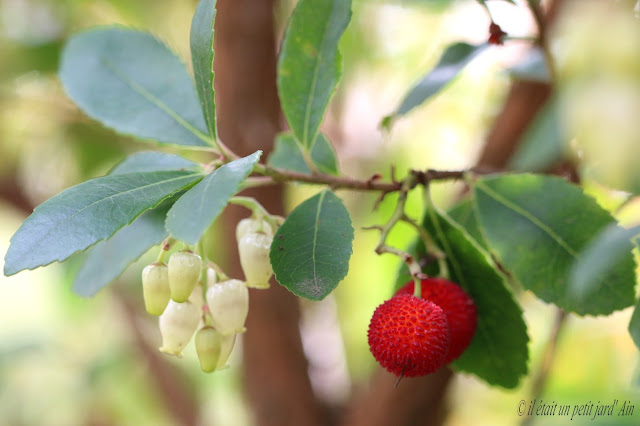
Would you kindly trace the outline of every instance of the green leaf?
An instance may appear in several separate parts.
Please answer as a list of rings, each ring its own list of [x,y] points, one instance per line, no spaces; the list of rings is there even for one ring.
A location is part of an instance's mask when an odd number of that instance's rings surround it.
[[[429,208],[426,213],[423,224],[441,250],[445,253],[451,281],[458,283],[473,299],[477,308],[478,318],[477,330],[472,342],[463,355],[452,364],[456,369],[474,374],[491,384],[513,389],[518,385],[520,378],[527,373],[528,352],[527,345],[528,341],[527,330],[522,315],[522,311],[505,285],[504,278],[494,267],[486,253],[454,222],[433,208]]]
[[[509,168],[518,171],[542,171],[550,167],[564,157],[566,142],[566,138],[559,115],[559,109],[556,100],[550,100],[539,113],[525,132],[518,146],[517,150],[509,162]]]
[[[310,155],[313,162],[321,173],[334,175],[338,175],[339,171],[337,159],[335,151],[329,140],[328,140],[324,134],[319,133],[312,147]]]
[[[86,114],[118,132],[149,140],[176,145],[202,147],[207,146],[207,128],[193,83],[183,63],[162,43],[148,33],[122,27],[102,27],[79,33],[68,41],[62,54],[59,76],[68,95]]]
[[[633,313],[629,324],[628,329],[633,341],[638,349],[640,349],[640,300],[638,300]]]
[[[227,204],[230,198],[238,192],[241,183],[246,179],[261,156],[262,151],[258,151],[248,156],[224,165],[208,175],[179,199],[170,210],[167,216],[166,227],[173,237],[188,244],[196,244]]]
[[[284,132],[277,135],[275,142],[275,148],[268,160],[268,164],[276,168],[303,173],[311,173],[304,159],[303,153],[299,144],[291,132]],[[335,175],[339,174],[336,155],[331,144],[323,134],[319,133],[311,149],[311,159],[319,171],[323,173]]]
[[[447,212],[448,216],[463,228],[472,239],[486,251],[488,248],[480,229],[476,214],[473,200],[468,199],[459,203]]]
[[[351,0],[300,0],[297,5],[289,21],[282,45],[278,65],[277,84],[283,111],[289,125],[296,137],[304,147],[309,148],[314,141],[324,114],[341,74],[341,59],[338,49],[338,43],[351,17]]]
[[[393,124],[393,119],[408,112],[415,107],[421,104],[437,93],[457,76],[465,66],[483,50],[487,47],[487,44],[473,45],[462,42],[458,42],[449,46],[445,51],[436,66],[415,86],[408,93],[396,111],[384,119],[382,124],[385,128],[389,128]]]
[[[332,191],[325,190],[301,203],[288,217],[276,233],[270,251],[270,259],[276,278],[279,283],[298,296],[317,301],[325,298],[347,274],[351,255],[354,232],[349,214],[342,202]]]
[[[630,240],[640,235],[640,226],[630,229],[622,228],[616,224],[610,224],[600,231],[586,246],[580,256],[574,263],[570,271],[568,292],[573,297],[583,300],[590,297],[593,290],[598,288],[604,280],[616,277],[615,282],[625,282],[636,283],[635,265],[631,251],[634,247]]]
[[[201,104],[209,133],[213,140],[217,139],[216,119],[214,91],[213,80],[214,82],[213,62],[214,58],[213,41],[214,32],[213,27],[215,21],[216,11],[216,0],[200,0],[192,20],[190,36],[190,45],[197,93]]]
[[[154,245],[160,244],[168,234],[164,226],[165,217],[171,204],[167,204],[146,212],[141,215],[129,225],[124,227],[118,231],[109,239],[98,243],[89,249],[83,263],[76,276],[73,285],[73,291],[77,294],[84,297],[90,297],[94,295],[101,289],[119,277],[129,264],[136,260]]]
[[[96,243],[113,235],[117,230],[130,223],[143,212],[156,206],[165,199],[201,178],[201,175],[183,171],[159,171],[157,172],[131,173],[96,178],[67,189],[37,207],[31,216],[27,218],[12,238],[10,247],[5,257],[4,273],[8,276],[25,269],[31,269],[66,259],[74,253],[85,249]]]
[[[129,156],[119,163],[111,170],[110,175],[131,173],[138,172],[162,171],[175,170],[188,170],[196,172],[202,172],[202,168],[198,164],[179,156],[155,151],[140,151]]]
[[[579,188],[558,177],[526,174],[482,178],[475,181],[474,188],[479,223],[488,243],[500,261],[524,286],[543,300],[580,315],[602,315],[633,305],[635,296],[634,287],[633,261],[629,259],[621,263],[625,269],[600,275],[588,298],[579,297],[576,293],[568,290],[568,276],[575,261],[580,258],[593,236],[615,222],[612,216]]]

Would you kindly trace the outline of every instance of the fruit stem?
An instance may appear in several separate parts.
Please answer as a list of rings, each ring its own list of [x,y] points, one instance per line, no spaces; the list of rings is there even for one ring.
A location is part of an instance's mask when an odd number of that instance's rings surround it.
[[[421,298],[422,298],[421,284],[421,280],[416,277],[413,278],[414,284],[414,294],[413,292],[414,297]]]
[[[375,250],[376,254],[389,253],[395,255],[401,258],[408,268],[414,281],[418,283],[423,279],[428,277],[422,271],[418,261],[409,253],[386,244],[386,240],[392,228],[406,216],[404,210],[409,190],[414,187],[415,182],[417,179],[416,175],[410,174],[402,183],[401,189],[395,210],[387,223],[383,226],[375,226],[364,229],[377,229],[381,231],[380,238]],[[420,297],[420,285],[416,285],[418,289],[413,291]]]
[[[156,260],[156,264],[157,263],[161,264],[164,263],[164,259],[166,254],[170,249],[172,245],[175,241],[172,237],[168,237],[163,241],[161,250],[160,251]]]

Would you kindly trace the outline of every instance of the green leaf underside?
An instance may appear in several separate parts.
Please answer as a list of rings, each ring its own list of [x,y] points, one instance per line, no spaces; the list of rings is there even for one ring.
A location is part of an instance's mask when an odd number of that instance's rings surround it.
[[[282,45],[278,63],[278,73],[277,84],[283,111],[289,125],[295,135],[305,148],[309,148],[316,138],[317,131],[341,73],[341,59],[338,50],[338,43],[351,18],[351,0],[300,0],[297,5],[289,21]]]
[[[201,0],[198,4],[191,24],[190,41],[191,54],[197,93],[200,100],[209,133],[214,141],[217,137],[215,103],[213,83],[214,78],[213,67],[214,52],[213,49],[213,26],[216,14],[216,0]]]
[[[284,132],[277,135],[274,150],[269,157],[268,162],[271,166],[282,169],[302,173],[311,173],[307,165],[304,160],[303,154],[300,146],[291,132]],[[331,144],[323,134],[319,133],[311,149],[311,159],[320,172],[335,175],[339,174],[336,155],[334,150]]]
[[[207,146],[207,128],[193,83],[183,63],[162,43],[148,33],[122,27],[102,27],[78,33],[69,40],[62,54],[59,76],[68,95],[86,114],[118,132],[140,138],[174,145],[203,147]]]
[[[161,171],[111,175],[90,180],[65,190],[37,207],[32,215],[27,218],[12,238],[10,247],[5,257],[5,275],[11,275],[25,269],[31,269],[68,258],[75,252],[84,250],[92,245],[113,235],[117,230],[130,223],[143,212],[156,206],[163,200],[201,178],[202,175],[184,171]]]
[[[478,323],[474,339],[463,355],[451,364],[457,369],[474,374],[490,384],[514,389],[519,383],[519,379],[527,373],[528,351],[527,344],[529,340],[521,309],[505,285],[504,278],[494,267],[487,255],[464,231],[460,226],[443,214],[430,208],[425,215],[423,225],[446,255],[446,259],[451,281],[458,283],[474,300],[478,314]]]
[[[73,291],[77,294],[84,297],[91,297],[104,287],[120,276],[130,263],[136,260],[154,245],[160,244],[168,234],[164,226],[165,218],[170,205],[163,205],[142,214],[129,225],[122,228],[107,240],[101,241],[89,249],[86,257],[74,280]]]
[[[627,260],[620,259],[622,269],[601,275],[586,299],[568,288],[568,275],[574,262],[580,258],[582,251],[594,236],[607,226],[616,223],[611,215],[597,204],[595,200],[587,196],[577,187],[558,177],[527,174],[481,178],[474,183],[474,190],[478,219],[488,244],[503,264],[524,286],[543,300],[580,315],[603,315],[634,304],[634,285],[633,262],[629,251]]]
[[[437,93],[457,76],[468,63],[478,54],[488,46],[486,44],[474,45],[462,42],[458,42],[448,46],[436,66],[415,86],[411,89],[392,116],[404,115],[415,107],[422,104],[428,99]]]
[[[258,151],[248,156],[224,165],[208,175],[200,182],[184,194],[173,206],[167,215],[166,228],[173,237],[188,244],[196,244],[227,204],[230,198],[238,192],[241,183],[246,179],[261,156],[262,151]]]
[[[111,175],[141,172],[179,170],[187,170],[195,172],[201,172],[202,170],[198,164],[179,156],[155,151],[140,151],[129,156],[115,166],[109,173]]]
[[[588,244],[572,266],[569,276],[569,291],[572,296],[582,299],[589,297],[591,293],[604,279],[608,279],[612,276],[618,276],[617,281],[626,281],[636,283],[635,270],[635,263],[631,253],[633,246],[631,239],[640,235],[640,226],[630,229],[626,229],[612,223],[598,233]]]
[[[333,192],[326,190],[306,200],[294,209],[276,233],[270,251],[270,259],[277,281],[297,296],[317,301],[325,298],[347,274],[351,255],[354,232],[349,214],[342,202]]]
[[[558,102],[554,100],[547,103],[542,110],[536,117],[526,131],[509,163],[509,168],[516,171],[543,171],[562,159],[564,155],[566,142],[559,115]]]

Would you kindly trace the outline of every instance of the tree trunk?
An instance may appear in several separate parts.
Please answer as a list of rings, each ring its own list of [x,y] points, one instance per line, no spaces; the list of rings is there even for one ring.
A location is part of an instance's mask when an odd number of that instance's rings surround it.
[[[215,25],[215,57],[214,64],[219,133],[222,140],[239,155],[247,155],[259,149],[264,150],[263,159],[267,156],[273,144],[274,136],[280,129],[281,116],[276,84],[276,51],[273,18],[274,1],[254,0],[220,0],[217,5],[218,15]],[[303,352],[299,328],[300,313],[297,298],[272,280],[272,287],[268,290],[251,290],[247,331],[244,336],[244,379],[249,400],[257,425],[267,426],[325,425],[313,393],[308,373],[308,364]],[[247,211],[231,205],[223,217],[228,248],[233,254],[228,270],[233,276],[243,276],[235,252],[235,224],[242,218],[248,216]],[[283,214],[283,190],[281,186],[246,191],[244,195],[253,196],[271,213]]]

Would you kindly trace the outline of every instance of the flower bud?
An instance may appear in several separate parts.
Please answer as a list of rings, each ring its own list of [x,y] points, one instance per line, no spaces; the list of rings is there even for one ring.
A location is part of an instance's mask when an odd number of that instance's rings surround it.
[[[240,241],[242,237],[249,233],[263,233],[270,236],[274,235],[272,226],[265,220],[263,219],[260,221],[252,217],[246,218],[239,221],[236,228],[236,241]]]
[[[207,373],[222,369],[227,368],[226,362],[230,354],[235,342],[236,335],[234,334],[227,336],[222,335],[212,327],[205,326],[196,333],[195,340],[196,349],[202,370]]]
[[[158,349],[162,352],[180,357],[182,356],[182,351],[189,341],[195,332],[201,316],[201,310],[191,302],[179,303],[171,300],[164,312],[159,319],[159,326],[163,342],[162,346]]]
[[[205,295],[203,294],[202,285],[198,283],[192,292],[188,299],[188,301],[195,305],[198,309],[198,310],[202,310]]]
[[[179,303],[183,303],[188,299],[197,283],[201,271],[202,263],[200,256],[190,251],[181,251],[172,254],[168,263],[168,275],[171,294],[171,299]]]
[[[240,262],[245,275],[246,282],[248,287],[259,288],[269,288],[269,280],[273,274],[273,270],[270,263],[269,254],[273,237],[265,234],[257,233],[248,233],[242,237],[238,244]]]
[[[142,275],[143,297],[146,309],[149,314],[156,315],[161,315],[164,311],[170,299],[170,291],[168,277],[168,267],[163,263],[153,263],[143,268]]]
[[[209,267],[206,272],[207,278],[207,287],[211,287],[213,285],[217,283],[217,274],[215,270],[213,268]]]
[[[213,324],[217,331],[223,335],[228,335],[236,333],[243,333],[246,329],[244,325],[248,312],[248,290],[245,284],[239,280],[232,279],[227,281],[222,282],[209,287],[206,297]]]

